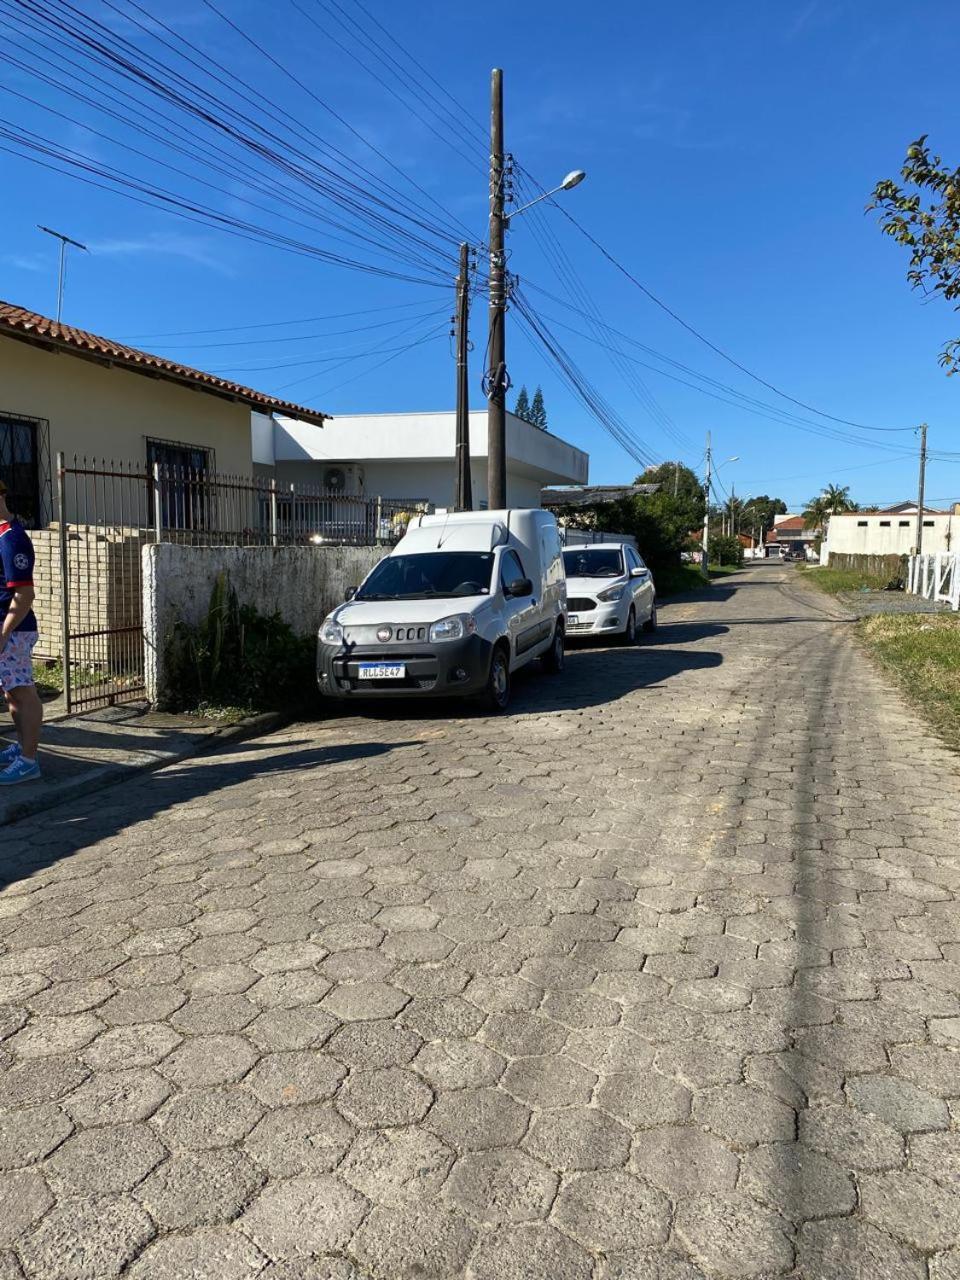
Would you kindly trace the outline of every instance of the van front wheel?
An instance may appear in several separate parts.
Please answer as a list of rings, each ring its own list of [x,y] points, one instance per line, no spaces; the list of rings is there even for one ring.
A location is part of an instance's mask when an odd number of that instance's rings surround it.
[[[507,707],[510,699],[511,683],[508,652],[503,645],[497,645],[493,652],[486,688],[481,697],[481,702],[487,710],[496,713],[504,711]]]
[[[563,625],[558,622],[555,629],[549,649],[543,654],[541,660],[545,671],[552,674],[557,674],[563,671],[565,664],[565,635]]]

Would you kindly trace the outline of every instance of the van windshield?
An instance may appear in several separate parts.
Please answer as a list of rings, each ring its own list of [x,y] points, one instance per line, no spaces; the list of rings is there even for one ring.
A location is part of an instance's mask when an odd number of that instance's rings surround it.
[[[359,601],[413,599],[437,597],[458,597],[490,594],[493,552],[439,551],[410,555],[391,555],[379,563],[353,598]]]
[[[607,578],[620,576],[624,573],[622,553],[619,547],[610,547],[596,546],[585,548],[577,548],[564,551],[563,556],[565,573],[568,578],[589,577]]]

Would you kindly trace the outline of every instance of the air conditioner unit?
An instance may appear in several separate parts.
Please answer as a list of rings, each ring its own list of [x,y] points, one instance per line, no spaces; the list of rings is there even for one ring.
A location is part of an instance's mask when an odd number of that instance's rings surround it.
[[[362,467],[356,464],[340,463],[331,463],[324,466],[321,473],[321,485],[323,489],[333,494],[341,495],[357,495],[363,493],[364,483],[364,471]]]

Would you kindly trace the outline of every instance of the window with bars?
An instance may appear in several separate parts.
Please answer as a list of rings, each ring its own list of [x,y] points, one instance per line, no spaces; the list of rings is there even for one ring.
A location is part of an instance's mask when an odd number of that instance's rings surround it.
[[[27,528],[38,528],[45,522],[44,463],[48,425],[45,420],[0,411],[0,477],[8,488],[8,506]]]
[[[152,474],[155,464],[159,464],[161,472],[161,520],[164,528],[182,530],[205,530],[211,527],[210,495],[208,491],[207,478],[214,468],[214,455],[211,449],[184,443],[147,438],[146,444],[148,472]],[[154,498],[152,484],[149,489],[150,497],[150,519],[154,519],[153,506]]]

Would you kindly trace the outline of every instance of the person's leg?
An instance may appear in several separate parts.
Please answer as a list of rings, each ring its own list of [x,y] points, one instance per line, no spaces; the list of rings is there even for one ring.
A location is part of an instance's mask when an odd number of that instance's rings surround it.
[[[18,686],[6,691],[8,704],[11,710],[23,757],[29,761],[35,760],[38,748],[43,717],[42,704],[35,686],[31,684]]]

